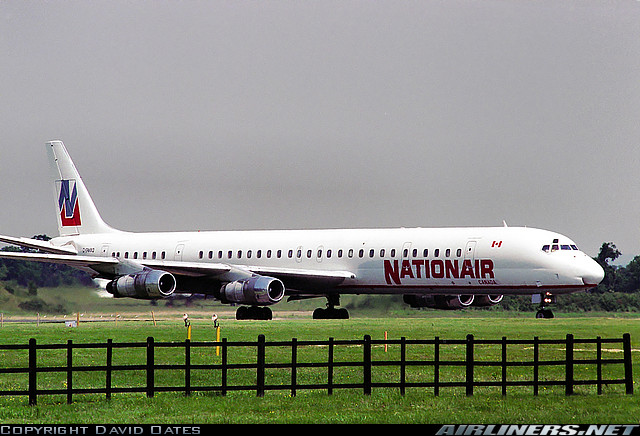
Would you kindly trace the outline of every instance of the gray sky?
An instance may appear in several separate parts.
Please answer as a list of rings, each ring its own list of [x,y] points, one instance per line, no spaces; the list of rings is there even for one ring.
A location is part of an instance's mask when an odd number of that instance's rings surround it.
[[[570,237],[592,256],[604,241],[614,241],[627,261],[640,252],[639,160],[640,121],[640,1],[518,1],[212,1],[39,1],[3,0],[0,4],[0,171],[2,175],[0,233],[13,236],[56,235],[52,189],[44,143],[51,139],[63,139],[106,222],[125,231],[429,226],[466,226],[523,225],[557,231]]]

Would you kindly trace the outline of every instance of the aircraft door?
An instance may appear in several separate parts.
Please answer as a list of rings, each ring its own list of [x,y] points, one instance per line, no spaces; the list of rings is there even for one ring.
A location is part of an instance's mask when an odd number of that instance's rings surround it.
[[[477,241],[473,240],[469,240],[471,241],[468,241],[466,246],[465,249],[465,260],[471,260],[473,264],[473,262],[475,257],[475,250],[477,242]]]
[[[178,261],[182,261],[184,248],[184,244],[178,244],[176,247],[174,256],[174,260]]]
[[[109,246],[110,245],[106,244],[102,246],[101,251],[101,256],[104,257],[108,257],[109,253]]]

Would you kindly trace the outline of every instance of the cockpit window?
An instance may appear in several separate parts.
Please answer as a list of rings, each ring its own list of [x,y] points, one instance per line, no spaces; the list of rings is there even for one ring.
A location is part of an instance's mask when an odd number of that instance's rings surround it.
[[[579,250],[577,246],[573,244],[563,244],[561,245],[557,244],[557,240],[554,240],[554,243],[551,245],[547,244],[543,245],[542,250],[544,253],[553,252],[560,250]]]

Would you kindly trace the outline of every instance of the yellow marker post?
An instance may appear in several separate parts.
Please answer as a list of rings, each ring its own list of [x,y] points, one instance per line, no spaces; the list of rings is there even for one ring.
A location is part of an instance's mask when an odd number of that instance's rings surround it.
[[[216,342],[218,342],[219,343],[221,339],[221,330],[220,326],[217,326],[216,329]],[[216,356],[219,356],[220,354],[220,346],[216,346]]]
[[[191,340],[191,326],[190,323],[187,327],[187,339]]]

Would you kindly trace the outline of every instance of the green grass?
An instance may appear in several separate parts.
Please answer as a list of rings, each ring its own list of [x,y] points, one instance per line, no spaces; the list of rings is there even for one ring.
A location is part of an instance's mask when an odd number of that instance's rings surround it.
[[[362,339],[367,333],[374,339],[383,339],[386,330],[390,339],[431,339],[437,336],[443,339],[462,339],[470,333],[481,339],[520,338],[563,339],[569,332],[577,338],[618,338],[627,332],[631,334],[634,364],[635,395],[625,395],[621,386],[604,387],[604,395],[597,396],[593,387],[576,387],[576,396],[565,397],[563,388],[541,389],[538,397],[532,395],[531,388],[510,388],[506,397],[501,396],[499,388],[475,388],[474,397],[467,397],[463,388],[442,389],[437,398],[429,388],[409,389],[404,397],[400,395],[398,389],[374,388],[372,395],[366,396],[359,390],[337,390],[330,396],[324,391],[298,391],[294,398],[288,391],[267,391],[262,399],[253,392],[229,392],[226,397],[215,394],[193,394],[190,398],[178,393],[157,393],[153,399],[140,394],[115,394],[109,402],[101,395],[75,395],[73,404],[67,405],[64,396],[38,396],[38,406],[27,406],[27,397],[0,397],[0,423],[349,423],[568,423],[634,423],[638,420],[640,319],[636,317],[580,316],[564,316],[549,320],[502,314],[445,314],[423,310],[408,318],[368,318],[362,315],[346,320],[311,320],[311,313],[293,314],[275,311],[274,321],[235,321],[233,312],[215,307],[221,317],[222,335],[230,341],[255,341],[259,334],[265,334],[267,341],[298,339]],[[164,309],[156,315],[157,325],[153,325],[150,314],[142,314],[139,321],[81,322],[78,328],[66,328],[63,323],[6,322],[0,330],[0,344],[25,344],[32,337],[40,343],[65,343],[69,338],[75,343],[105,342],[109,337],[116,342],[144,341],[150,335],[157,341],[183,341],[186,337],[181,308],[171,311]],[[193,341],[208,341],[216,339],[210,318],[211,307],[190,310]],[[74,354],[74,364],[102,364],[100,356]],[[51,351],[44,364],[65,364],[64,351]],[[65,375],[40,374],[38,379],[62,386]],[[314,353],[325,355],[326,350],[300,350],[299,359],[312,358]],[[22,383],[19,377],[3,374],[0,384]],[[19,358],[0,357],[14,366],[23,366],[25,353]],[[373,359],[387,359],[382,345],[373,349]],[[170,351],[157,351],[156,361],[171,360]],[[132,353],[129,357],[114,354],[114,359],[134,360],[140,358]],[[552,354],[561,359],[565,353],[561,345]],[[397,354],[397,347],[389,346],[389,355]],[[268,348],[267,359],[277,359],[272,352]],[[301,372],[299,382],[312,375]],[[527,350],[515,350],[526,357]]]

